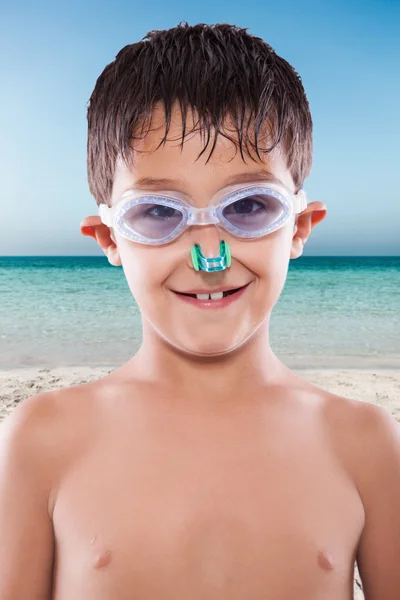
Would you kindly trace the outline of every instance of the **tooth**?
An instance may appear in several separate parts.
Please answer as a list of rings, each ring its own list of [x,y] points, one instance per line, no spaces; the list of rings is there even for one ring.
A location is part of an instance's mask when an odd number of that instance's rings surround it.
[[[211,293],[210,295],[212,300],[219,300],[223,298],[223,292],[217,292],[215,293]]]
[[[196,294],[197,299],[200,300],[208,300],[209,298],[209,294]]]

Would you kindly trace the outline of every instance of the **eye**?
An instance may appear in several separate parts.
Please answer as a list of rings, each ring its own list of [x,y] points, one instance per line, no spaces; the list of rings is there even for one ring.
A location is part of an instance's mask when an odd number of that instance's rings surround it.
[[[175,217],[181,218],[181,213],[177,210],[171,207],[162,205],[152,205],[144,211],[143,216],[146,217],[150,217],[156,219],[171,219]]]
[[[263,212],[267,211],[267,206],[264,200],[258,200],[256,196],[249,196],[241,199],[227,206],[224,211],[225,215],[254,215],[254,213]]]

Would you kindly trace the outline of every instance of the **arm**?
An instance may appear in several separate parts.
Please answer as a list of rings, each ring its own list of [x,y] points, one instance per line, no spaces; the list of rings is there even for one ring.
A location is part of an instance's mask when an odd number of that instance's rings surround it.
[[[400,425],[384,407],[366,404],[363,409],[359,439],[363,456],[359,472],[359,488],[365,511],[365,524],[357,552],[357,563],[363,586],[365,600],[398,600],[400,596]]]
[[[51,600],[53,553],[53,529],[48,510],[49,492],[49,469],[44,467],[46,442],[49,438],[49,409],[51,394],[43,394],[25,400],[1,423],[0,431],[0,600]]]

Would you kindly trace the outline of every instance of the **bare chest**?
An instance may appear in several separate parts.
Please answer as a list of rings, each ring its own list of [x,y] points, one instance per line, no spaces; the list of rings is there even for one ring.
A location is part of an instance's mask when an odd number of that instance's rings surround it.
[[[356,490],[337,460],[316,437],[304,433],[276,443],[243,433],[243,438],[237,441],[227,433],[224,439],[208,432],[204,437],[157,432],[147,428],[134,438],[111,435],[92,445],[71,466],[61,482],[53,517],[56,545],[53,600],[133,600],[184,599],[239,600],[297,600],[301,598],[320,600],[351,600],[355,554],[363,523],[363,509]]]

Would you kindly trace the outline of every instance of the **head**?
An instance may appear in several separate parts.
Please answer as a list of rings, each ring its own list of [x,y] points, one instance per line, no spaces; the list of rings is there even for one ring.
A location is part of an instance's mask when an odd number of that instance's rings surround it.
[[[182,24],[168,31],[152,31],[140,42],[124,47],[98,78],[88,107],[88,177],[90,190],[98,204],[114,205],[129,188],[144,191],[174,190],[186,194],[197,208],[208,206],[213,195],[227,186],[235,176],[249,177],[280,181],[293,195],[299,191],[312,167],[312,121],[304,89],[296,71],[265,42],[241,29],[226,24],[211,26]],[[128,240],[102,223],[99,217],[88,217],[81,222],[81,232],[97,240],[111,264],[123,267],[129,287],[141,310],[144,335],[152,333],[175,348],[190,354],[207,356],[227,353],[248,342],[261,327],[266,325],[283,288],[290,258],[299,257],[313,227],[326,216],[325,204],[313,201],[303,212],[280,229],[264,237],[252,240],[237,238],[214,225],[190,227],[174,241],[162,246],[148,246]],[[183,302],[176,293],[200,288],[215,291],[223,287],[237,288],[249,283],[242,297],[224,309],[204,310]],[[206,256],[217,256],[222,238],[229,243],[232,259],[230,268],[222,272],[208,273],[195,271],[190,256],[191,247],[197,242]],[[143,178],[175,180],[171,183],[140,182]]]

